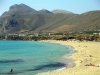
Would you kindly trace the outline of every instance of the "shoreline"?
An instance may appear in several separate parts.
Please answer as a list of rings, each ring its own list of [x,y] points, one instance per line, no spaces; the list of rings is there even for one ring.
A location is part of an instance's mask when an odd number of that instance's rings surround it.
[[[66,63],[75,63],[74,62],[73,58],[70,58],[70,55],[71,57],[74,53],[78,52],[75,48],[70,45],[66,45],[60,42],[58,42],[55,40],[51,41],[53,40],[45,40],[47,41],[43,41],[41,42],[46,42],[58,44],[66,46],[70,49],[68,50],[72,50],[67,54],[64,55],[60,58],[62,58],[65,59],[63,58],[70,60]],[[67,65],[68,64],[66,64],[66,65]]]
[[[44,40],[39,42],[45,42],[58,44],[66,46],[71,50],[69,54],[67,54],[63,55],[60,59],[62,58],[63,60],[60,61],[63,61],[63,63],[67,65],[66,66],[62,68],[61,68],[51,71],[44,72],[36,74],[36,75],[40,75],[44,73],[56,71],[58,71],[70,68],[75,67],[77,65],[73,62],[75,62],[72,57],[71,59],[70,56],[71,56],[75,53],[78,52],[74,47],[70,45],[66,45],[58,41],[54,40],[53,41],[51,40]],[[64,60],[64,59],[69,60],[64,62]],[[65,63],[65,62],[66,62],[67,63]]]
[[[99,58],[100,50],[99,51],[100,47],[100,42],[94,42],[88,41],[90,42],[84,41],[85,42],[73,41],[69,41],[71,40],[65,41],[50,40],[47,40],[42,42],[47,42],[56,43],[72,47],[74,51],[75,50],[78,51],[70,54],[69,54],[68,58],[70,58],[74,60],[75,66],[73,67],[65,68],[67,67],[60,69],[56,70],[42,73],[38,73],[37,75],[98,75],[100,74],[99,70],[100,72],[100,59],[97,58]],[[86,66],[87,63],[89,65],[91,63],[95,66]]]

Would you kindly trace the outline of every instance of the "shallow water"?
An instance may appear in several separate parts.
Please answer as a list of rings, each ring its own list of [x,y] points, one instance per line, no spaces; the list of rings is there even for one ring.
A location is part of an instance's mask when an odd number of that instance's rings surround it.
[[[5,40],[7,41],[0,41],[0,75],[36,75],[34,74],[39,73],[49,71],[55,70],[63,67],[66,66],[67,63],[64,61],[62,60],[67,60],[66,58],[62,59],[63,55],[68,54],[71,52],[70,48],[67,46],[58,44],[43,42],[27,41],[9,41]],[[13,70],[12,74],[9,73],[10,69],[14,69]]]

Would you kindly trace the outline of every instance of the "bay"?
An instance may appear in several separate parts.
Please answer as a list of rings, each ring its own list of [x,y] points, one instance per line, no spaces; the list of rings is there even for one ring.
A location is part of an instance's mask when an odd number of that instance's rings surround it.
[[[0,75],[10,75],[10,69],[14,69],[13,70],[12,74],[15,75],[34,75],[38,73],[50,71],[65,67],[67,63],[63,61],[61,61],[63,56],[70,53],[71,51],[71,49],[67,46],[59,44],[52,43],[46,42],[30,41],[15,41],[1,40],[0,43]],[[68,59],[63,59],[66,60]]]

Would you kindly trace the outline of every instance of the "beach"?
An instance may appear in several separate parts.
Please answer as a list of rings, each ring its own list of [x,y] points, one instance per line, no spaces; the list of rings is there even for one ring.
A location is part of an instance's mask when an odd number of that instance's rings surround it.
[[[85,41],[80,42],[82,41],[79,41],[75,40],[77,41],[72,40],[66,41],[62,41],[50,40],[46,40],[48,41],[43,41],[46,42],[58,43],[61,44],[65,45],[69,46],[68,45],[73,47],[78,51],[74,53],[70,56],[68,57],[71,58],[74,60],[75,66],[70,68],[69,69],[67,65],[65,68],[59,70],[51,71],[52,72],[48,71],[50,72],[40,73],[36,75],[100,75],[100,42]]]

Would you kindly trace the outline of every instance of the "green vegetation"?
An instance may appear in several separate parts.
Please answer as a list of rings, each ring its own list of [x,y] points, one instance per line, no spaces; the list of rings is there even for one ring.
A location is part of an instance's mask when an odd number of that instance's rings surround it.
[[[36,41],[41,40],[61,40],[65,41],[69,40],[73,40],[86,41],[100,41],[100,32],[98,33],[94,33],[90,34],[89,32],[85,33],[50,33],[52,34],[48,33],[44,33],[46,34],[42,33],[38,34],[39,33],[31,34],[24,35],[22,34],[23,35],[17,34],[12,34],[4,35],[0,35],[0,39],[3,40],[1,39],[10,40],[32,40]]]

